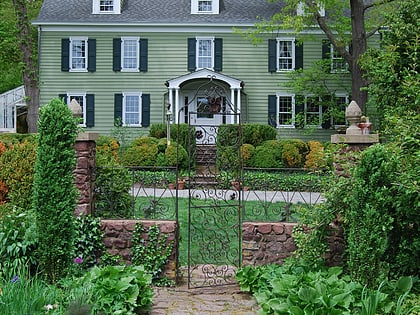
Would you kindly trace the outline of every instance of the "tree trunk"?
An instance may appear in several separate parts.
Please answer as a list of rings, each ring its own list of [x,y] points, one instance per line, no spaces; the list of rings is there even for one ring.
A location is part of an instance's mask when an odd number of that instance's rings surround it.
[[[352,99],[357,102],[363,113],[366,113],[366,104],[368,95],[366,90],[361,90],[367,86],[367,82],[364,77],[364,72],[359,65],[359,59],[362,54],[366,52],[367,46],[367,41],[364,20],[364,8],[363,1],[359,0],[350,0],[351,11],[352,31],[352,56],[350,66],[352,81]]]
[[[26,101],[28,108],[27,116],[28,132],[33,133],[37,133],[37,128],[39,104],[39,98],[38,75],[36,57],[34,53],[34,44],[31,35],[30,21],[29,21],[27,8],[25,0],[13,0],[13,5],[16,13],[19,42],[19,46],[22,52],[23,70],[22,74],[24,87],[26,96]]]

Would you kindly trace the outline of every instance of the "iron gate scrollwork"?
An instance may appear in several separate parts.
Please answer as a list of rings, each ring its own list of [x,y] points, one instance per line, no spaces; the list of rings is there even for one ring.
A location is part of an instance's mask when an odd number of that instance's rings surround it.
[[[241,234],[242,212],[242,199],[240,191],[235,188],[232,183],[242,181],[242,164],[240,156],[240,148],[242,143],[240,117],[240,113],[226,95],[224,87],[214,80],[211,79],[196,91],[195,96],[189,103],[188,118],[188,126],[190,142],[188,148],[188,263],[188,287],[193,288],[234,284],[236,271],[241,264]]]

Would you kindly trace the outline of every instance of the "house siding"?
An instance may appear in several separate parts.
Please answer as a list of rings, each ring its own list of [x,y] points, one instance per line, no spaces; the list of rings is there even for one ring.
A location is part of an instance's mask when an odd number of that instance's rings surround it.
[[[209,36],[208,31],[204,31],[165,32],[165,30],[150,32],[106,31],[96,27],[95,31],[60,31],[49,30],[47,25],[42,28],[40,50],[40,103],[45,104],[58,95],[69,91],[76,92],[80,91],[95,95],[95,126],[88,130],[108,135],[114,126],[114,94],[126,91],[139,91],[151,95],[150,124],[159,123],[165,121],[164,94],[168,91],[164,84],[168,80],[189,73],[187,66],[187,38],[199,36]],[[255,47],[240,35],[223,31],[218,32],[215,26],[210,36],[223,39],[223,74],[236,78],[244,82],[243,92],[247,94],[242,103],[248,105],[243,110],[242,122],[267,124],[267,108],[268,96],[280,92],[290,92],[286,86],[289,76],[285,73],[268,73],[268,37]],[[148,61],[147,72],[113,72],[113,39],[123,36],[137,36],[148,39]],[[96,39],[96,72],[61,72],[61,39],[80,36]],[[309,68],[314,61],[322,59],[322,40],[325,36],[320,34],[309,40],[305,40],[303,46],[303,69]],[[329,88],[343,94],[350,89],[350,77],[346,80],[341,80],[331,84]],[[279,137],[297,137],[303,133],[299,130],[279,130]],[[316,138],[322,140],[329,139],[331,132],[327,130],[316,130]],[[136,135],[146,134],[149,128],[132,128]]]

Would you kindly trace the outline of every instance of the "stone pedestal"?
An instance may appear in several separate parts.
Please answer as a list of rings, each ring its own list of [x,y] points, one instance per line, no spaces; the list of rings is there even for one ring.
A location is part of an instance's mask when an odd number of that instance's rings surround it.
[[[96,166],[96,141],[98,138],[98,133],[80,133],[76,139],[75,148],[77,160],[76,168],[74,172],[76,179],[75,184],[79,192],[79,200],[75,212],[76,216],[80,214],[86,215],[91,214],[94,210],[94,173]]]

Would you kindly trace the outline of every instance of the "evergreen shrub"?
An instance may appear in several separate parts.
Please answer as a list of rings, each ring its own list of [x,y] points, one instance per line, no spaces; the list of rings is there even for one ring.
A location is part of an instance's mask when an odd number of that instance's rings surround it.
[[[72,262],[72,254],[74,234],[74,212],[76,207],[77,195],[76,188],[74,184],[75,180],[73,173],[76,165],[76,159],[74,146],[78,130],[78,120],[74,118],[67,105],[58,99],[53,99],[50,103],[40,108],[40,118],[38,124],[38,137],[37,156],[35,167],[33,198],[33,206],[39,238],[38,254],[41,271],[48,281],[54,283],[65,276],[66,271]]]
[[[261,145],[264,141],[271,140],[275,140],[277,136],[277,131],[274,127],[264,124],[243,124],[242,127],[242,131],[243,143],[247,143],[251,144],[255,147]]]
[[[2,155],[0,152],[0,196],[5,194],[7,189],[7,196],[4,196],[9,202],[18,207],[27,210],[31,208],[32,198],[32,189],[34,174],[34,168],[36,156],[36,145],[34,141],[31,142],[25,141],[22,143],[18,143],[10,144],[7,149]]]
[[[255,147],[252,144],[246,143],[242,145],[240,149],[241,155],[243,162],[244,166],[247,167],[251,166],[251,163],[252,157],[255,151]]]

